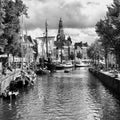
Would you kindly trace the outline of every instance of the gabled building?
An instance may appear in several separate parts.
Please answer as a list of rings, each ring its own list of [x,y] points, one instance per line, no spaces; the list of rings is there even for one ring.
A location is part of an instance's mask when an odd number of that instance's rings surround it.
[[[43,58],[43,56],[46,60],[47,58],[46,44],[45,37],[37,37],[36,40],[38,44],[38,61],[39,59],[39,58]],[[48,52],[48,54],[53,60],[54,56],[54,42],[55,36],[47,36]]]
[[[30,63],[34,61],[34,57],[35,51],[33,50],[34,42],[32,38],[31,37],[31,36],[24,35],[22,39],[22,37],[20,38],[21,42],[21,47],[22,57],[14,57],[14,61],[13,58],[13,57],[14,56],[10,55],[9,60],[9,62],[14,62],[12,61],[17,62],[23,62],[21,61],[28,63]]]
[[[30,63],[34,61],[34,57],[35,51],[33,49],[34,44],[35,44],[32,38],[31,37],[31,36],[24,35],[24,47],[26,48],[26,52],[25,56],[26,62],[29,62]]]

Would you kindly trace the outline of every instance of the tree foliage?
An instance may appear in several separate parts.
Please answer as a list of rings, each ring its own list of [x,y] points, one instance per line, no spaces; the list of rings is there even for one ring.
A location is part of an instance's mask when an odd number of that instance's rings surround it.
[[[100,37],[103,48],[105,52],[105,56],[107,59],[108,52],[110,52],[111,48],[114,49],[114,52],[116,56],[117,61],[117,65],[118,63],[120,67],[120,46],[119,48],[120,44],[120,1],[118,0],[114,0],[112,5],[108,6],[108,11],[107,11],[105,19],[99,21],[96,25],[96,32],[97,32],[99,37]]]
[[[3,34],[1,36],[2,39],[0,39],[0,43],[3,43],[4,41],[5,51],[6,53],[10,53],[14,55],[17,55],[20,50],[21,52],[20,47],[20,31],[21,27],[20,22],[20,17],[23,15],[27,15],[27,7],[24,5],[22,0],[14,0],[16,1],[10,0],[4,0],[4,6],[3,4],[2,8],[4,11],[4,16],[2,18],[2,22],[4,26],[2,29],[3,30]]]
[[[77,58],[82,59],[82,53],[79,51],[77,54]]]
[[[4,1],[2,0],[0,0],[0,9],[1,7],[0,12],[0,37],[2,35],[4,27],[5,27],[4,24],[5,13],[4,6]]]
[[[71,37],[69,36],[66,41],[67,46],[70,46],[72,43]]]

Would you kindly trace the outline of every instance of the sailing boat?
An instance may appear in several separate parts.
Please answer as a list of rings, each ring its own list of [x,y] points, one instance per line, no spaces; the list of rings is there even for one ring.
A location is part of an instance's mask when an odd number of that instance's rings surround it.
[[[48,54],[48,27],[47,29],[48,25],[46,20],[45,27],[45,34],[46,48],[46,60],[47,58],[46,65],[48,70],[50,70],[50,72],[55,72],[56,67],[54,63],[53,65],[49,52]]]
[[[47,29],[48,25],[46,20],[45,25],[45,36],[43,36],[42,47],[42,55],[41,62],[40,60],[41,65],[38,65],[38,69],[36,71],[37,76],[38,75],[42,75],[47,74],[51,72],[55,71],[55,65],[52,63],[49,52],[47,51],[49,51],[48,46],[48,27]],[[44,48],[43,47],[45,43],[45,57],[43,54]]]
[[[23,60],[23,56],[22,54],[21,65],[21,69],[20,73],[17,77],[15,76],[13,75],[12,81],[9,83],[9,87],[8,85],[7,87],[4,91],[3,96],[2,94],[3,98],[8,99],[16,98],[16,97],[19,93],[19,88],[25,87],[29,85],[33,85],[33,77],[28,76],[26,73],[27,73],[23,68],[23,62],[24,64]],[[21,55],[23,52],[23,46],[24,42],[23,37],[23,29],[22,31],[22,37],[20,37],[21,43]],[[23,14],[22,16],[22,25],[23,23]],[[13,78],[15,77],[15,79]],[[10,77],[11,79],[11,76]]]
[[[21,64],[21,69],[20,73],[16,78],[15,80],[17,88],[21,88],[27,86],[29,84],[30,80],[30,79],[27,75],[26,77],[26,72],[24,68],[24,66],[23,55],[22,56],[21,61],[22,59]],[[23,40],[23,36],[22,35],[21,42],[21,49],[22,53],[20,54],[23,54],[23,48],[24,43],[25,44]]]
[[[11,80],[9,84],[6,88],[2,94],[3,99],[7,99],[11,100],[16,98],[18,96],[19,92],[16,86],[16,81],[15,83],[14,79],[16,72],[16,67],[13,74],[13,76],[12,76],[8,79],[12,79]]]
[[[27,50],[29,46],[30,47],[30,45],[28,45],[27,41],[25,41],[25,39],[28,40],[27,32],[26,31],[26,36],[23,35],[23,27],[22,29],[21,44],[21,59],[22,57],[21,62],[21,71],[19,75],[20,76],[17,76],[15,80],[17,88],[28,87],[26,86],[33,85],[34,81],[35,81],[36,77],[34,73],[30,71],[29,66],[29,61],[28,63],[28,67],[26,68],[24,68],[24,66],[23,53],[24,53],[23,48],[25,46],[27,46]],[[22,28],[23,26],[23,15],[22,17]]]

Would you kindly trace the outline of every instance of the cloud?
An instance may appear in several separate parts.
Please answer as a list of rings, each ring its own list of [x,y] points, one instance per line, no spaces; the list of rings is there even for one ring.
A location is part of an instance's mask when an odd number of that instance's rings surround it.
[[[106,10],[107,9],[106,5],[110,3],[111,3],[112,0],[74,0],[24,0],[24,3],[29,7],[28,12],[30,18],[25,20],[27,28],[30,29],[36,29],[37,27],[42,28],[44,28],[44,24],[46,19],[48,20],[49,27],[50,29],[57,28],[59,19],[61,16],[63,19],[65,29],[66,28],[81,28],[94,27],[94,26],[99,19],[105,16]],[[94,8],[93,6],[94,3]]]
[[[79,29],[73,28],[65,28],[64,31],[66,38],[66,40],[68,36],[70,36],[72,40],[73,45],[75,42],[81,42],[79,41],[88,42],[88,44],[90,44],[94,42],[98,37],[95,31],[95,28],[94,27],[92,28]],[[28,35],[31,35],[33,39],[34,38],[35,38],[39,36],[40,37],[42,37],[45,31],[46,30],[38,28],[36,29],[31,31],[31,30],[28,31]],[[56,30],[58,29],[49,29],[48,32],[48,36],[55,36],[56,37],[58,31]]]
[[[97,40],[98,37],[95,31],[95,30],[94,26],[93,28],[88,28],[80,29],[76,29],[70,28],[72,29],[69,28],[68,30],[68,28],[64,30],[66,35],[68,36],[72,36],[71,37],[74,45],[75,42],[81,42],[79,41],[88,42],[88,44],[90,44],[94,42],[96,38]]]
[[[100,5],[100,3],[98,2],[87,2],[87,5]]]
[[[47,18],[48,25],[49,35],[53,35],[56,36],[57,34],[58,24],[60,17],[62,18],[63,22],[64,31],[66,35],[67,36],[71,36],[73,43],[76,42],[81,42],[79,41],[87,42],[90,44],[97,38],[97,34],[95,32],[95,25],[97,22],[98,21],[106,15],[107,8],[108,7],[106,6],[111,4],[113,0],[23,0],[23,1],[29,9],[28,8],[29,19],[24,18],[24,27],[25,25],[27,29],[29,34],[34,38],[39,36],[43,36],[44,31],[45,32],[44,27],[45,29],[45,22]]]

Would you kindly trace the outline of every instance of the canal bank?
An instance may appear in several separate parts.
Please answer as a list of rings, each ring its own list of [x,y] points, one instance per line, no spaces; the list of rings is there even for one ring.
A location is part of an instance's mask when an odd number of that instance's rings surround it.
[[[107,87],[111,90],[112,90],[117,93],[120,94],[120,77],[119,73],[118,76],[115,76],[114,74],[109,71],[100,71],[96,70],[93,68],[89,68],[89,70],[92,74],[98,78],[99,78],[100,81]]]

